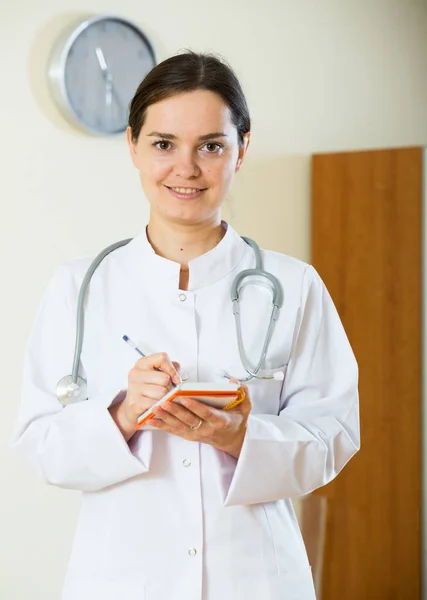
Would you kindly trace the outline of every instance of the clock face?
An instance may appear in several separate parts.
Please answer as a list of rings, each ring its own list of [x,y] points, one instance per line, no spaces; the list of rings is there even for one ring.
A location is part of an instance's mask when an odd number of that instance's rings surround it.
[[[137,28],[127,21],[113,17],[96,17],[82,23],[66,36],[65,41],[59,42],[59,52],[53,57],[50,72],[51,79],[57,89],[55,94],[67,116],[87,131],[97,134],[106,135],[117,134],[126,130],[128,119],[128,106],[140,82],[156,63],[153,49],[144,35]]]

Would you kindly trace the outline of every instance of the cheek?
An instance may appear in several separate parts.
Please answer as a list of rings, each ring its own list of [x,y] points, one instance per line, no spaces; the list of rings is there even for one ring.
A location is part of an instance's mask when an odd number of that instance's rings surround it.
[[[154,185],[161,182],[165,180],[167,175],[170,171],[171,165],[170,167],[169,161],[143,161],[140,170],[140,177],[142,182],[148,184]]]
[[[230,162],[229,162],[225,165],[223,165],[223,167],[220,172],[219,177],[221,179],[221,183],[223,188],[229,188],[231,185],[234,179],[235,171],[235,164]]]
[[[227,162],[214,165],[209,165],[205,172],[208,174],[209,178],[217,184],[223,187],[228,187],[232,181],[234,176],[234,172],[235,164],[231,161],[227,161]]]

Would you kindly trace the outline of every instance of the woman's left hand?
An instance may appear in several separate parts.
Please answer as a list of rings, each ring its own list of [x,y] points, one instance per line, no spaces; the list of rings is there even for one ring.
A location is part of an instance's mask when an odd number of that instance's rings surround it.
[[[229,410],[216,409],[199,402],[193,398],[187,397],[180,398],[180,405],[176,402],[166,402],[161,408],[157,407],[153,410],[155,417],[150,419],[146,424],[157,429],[173,434],[188,440],[206,443],[235,457],[239,457],[246,431],[246,424],[252,407],[247,386],[243,386],[245,393],[245,398],[240,404]]]

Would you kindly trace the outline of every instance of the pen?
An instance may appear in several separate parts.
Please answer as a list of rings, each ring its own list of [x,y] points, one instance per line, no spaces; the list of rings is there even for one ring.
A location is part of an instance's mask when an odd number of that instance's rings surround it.
[[[127,344],[131,347],[142,357],[147,357],[127,335],[123,335],[122,338]]]
[[[127,335],[123,335],[122,338],[128,345],[132,348],[142,357],[147,357]],[[178,375],[180,378],[180,383],[182,382],[181,379],[179,372]],[[160,369],[156,369],[160,371],[162,370]],[[173,382],[171,383],[174,385],[175,385]]]

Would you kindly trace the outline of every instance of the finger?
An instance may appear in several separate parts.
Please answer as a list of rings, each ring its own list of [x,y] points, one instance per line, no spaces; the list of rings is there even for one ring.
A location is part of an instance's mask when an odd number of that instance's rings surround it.
[[[152,400],[160,400],[168,391],[168,389],[161,386],[149,384],[144,384],[140,386],[135,386],[134,390],[142,396],[148,398]]]
[[[152,370],[159,369],[163,372],[170,376],[171,379],[176,383],[180,382],[180,377],[175,366],[172,363],[169,358],[168,354],[164,352],[160,352],[140,359],[136,364],[142,371],[147,369]]]
[[[245,392],[245,396],[248,397],[249,397],[249,389],[247,385],[242,383],[240,386],[244,391]]]
[[[170,387],[171,381],[169,375],[160,371],[154,370],[142,370],[137,368],[133,368],[129,373],[128,377],[129,383],[144,383],[156,385],[161,386],[166,388]]]
[[[239,384],[239,387],[243,389],[245,395],[243,401],[241,402],[232,409],[229,410],[234,410],[240,408],[238,407],[242,408],[242,404],[247,403],[248,400],[251,405],[250,399],[248,386],[235,378],[233,377],[229,377],[229,381],[230,383]]]
[[[203,403],[199,402],[193,398],[187,397],[181,397],[180,400],[181,404],[186,408],[192,413],[203,420],[213,424],[223,420],[223,415],[221,415],[222,411],[208,406]]]
[[[181,382],[181,370],[180,363],[176,362],[177,361],[172,361],[172,364],[175,368],[178,374],[179,374],[180,380]]]
[[[162,406],[162,410],[172,415],[177,419],[183,423],[188,427],[193,427],[197,426],[200,421],[199,417],[183,406],[175,402],[165,402]]]
[[[146,423],[150,428],[154,428],[158,430],[160,430],[173,435],[178,435],[181,437],[186,438],[185,434],[182,432],[178,432],[172,427],[159,418],[150,418]]]
[[[252,403],[251,401],[249,389],[247,385],[242,384],[242,386],[244,393],[244,398],[240,405],[245,406],[243,407],[249,406],[250,410],[252,407]]]
[[[249,390],[247,386],[242,384],[241,386],[244,392],[244,397],[242,401],[238,404],[232,408],[226,412],[238,412],[245,415],[250,413],[252,409],[252,402],[251,402]]]
[[[150,427],[150,428],[153,427],[157,429],[163,429],[165,425],[163,421],[160,418],[152,417],[146,421],[144,425],[146,425]]]
[[[189,426],[181,421],[173,415],[168,412],[160,407],[158,407],[153,410],[154,416],[154,421],[159,420],[161,424],[157,423],[155,426],[161,427],[162,429],[166,429],[176,434],[189,434]],[[199,421],[198,419],[196,425]]]

